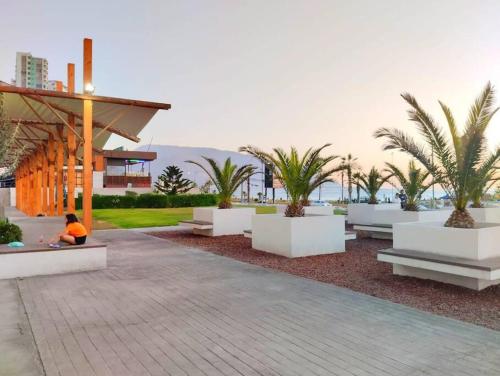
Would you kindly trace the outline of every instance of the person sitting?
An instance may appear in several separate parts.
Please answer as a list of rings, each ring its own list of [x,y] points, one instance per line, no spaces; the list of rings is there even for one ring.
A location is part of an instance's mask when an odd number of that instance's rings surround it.
[[[83,245],[86,241],[87,235],[87,231],[83,225],[79,221],[75,214],[66,214],[66,225],[65,232],[59,234],[60,241],[73,245]]]

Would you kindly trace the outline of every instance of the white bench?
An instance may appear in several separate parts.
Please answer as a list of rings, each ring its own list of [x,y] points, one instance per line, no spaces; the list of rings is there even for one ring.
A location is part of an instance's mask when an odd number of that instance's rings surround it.
[[[402,250],[390,248],[378,252],[377,258],[379,261],[393,263],[393,273],[398,275],[409,276],[425,279],[430,279],[461,286],[476,290],[481,290],[489,286],[499,284],[500,282],[500,257],[481,260],[473,260],[408,250]]]
[[[105,269],[107,266],[107,247],[103,244],[91,242],[83,245],[77,245],[58,248],[48,248],[44,246],[40,246],[16,248],[10,248],[4,245],[0,246],[0,279],[6,279],[42,275],[46,275]]]
[[[192,229],[194,234],[200,235],[211,236],[211,235],[213,228],[213,223],[207,221],[195,220],[185,220],[179,222],[179,225],[186,227],[188,227]]]
[[[393,233],[393,229],[391,225],[376,224],[370,225],[358,224],[353,225],[353,230],[358,231],[362,231],[368,233],[370,237],[378,239],[392,239]]]

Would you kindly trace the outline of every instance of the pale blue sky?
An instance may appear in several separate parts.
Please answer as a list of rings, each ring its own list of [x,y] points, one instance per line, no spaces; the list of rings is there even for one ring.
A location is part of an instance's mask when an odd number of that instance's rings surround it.
[[[404,91],[410,91],[440,120],[436,99],[442,99],[454,109],[458,118],[464,120],[468,106],[489,79],[500,88],[500,1],[313,1],[169,1],[165,0],[119,1],[17,0],[2,3],[2,37],[0,41],[0,79],[8,80],[14,76],[15,51],[28,51],[48,59],[50,79],[65,79],[67,62],[76,62],[78,87],[81,81],[82,39],[90,36],[94,41],[94,80],[96,94],[167,102],[172,104],[172,110],[158,114],[141,135],[143,144],[154,143],[216,147],[234,150],[239,146],[250,143],[266,148],[295,145],[302,149],[328,142],[333,144],[332,151],[339,154],[354,153],[365,167],[392,158],[380,150],[380,141],[373,140],[371,133],[380,126],[410,127],[405,114],[406,107],[398,94]],[[500,115],[490,127],[490,144],[497,145],[500,141]],[[132,149],[135,144],[116,138],[108,146],[125,145]]]

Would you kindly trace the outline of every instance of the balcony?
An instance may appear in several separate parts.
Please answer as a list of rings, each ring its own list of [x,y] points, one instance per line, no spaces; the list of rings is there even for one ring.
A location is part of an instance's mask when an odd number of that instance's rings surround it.
[[[151,188],[151,176],[129,176],[125,175],[117,176],[113,176],[105,175],[103,183],[104,183],[104,187],[109,188],[126,188],[130,186],[132,188]]]

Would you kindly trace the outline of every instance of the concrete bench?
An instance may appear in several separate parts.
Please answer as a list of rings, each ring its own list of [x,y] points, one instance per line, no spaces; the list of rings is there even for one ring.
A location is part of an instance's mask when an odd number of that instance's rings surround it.
[[[419,278],[436,280],[445,283],[453,284],[477,290],[481,290],[489,286],[499,284],[500,282],[500,257],[480,260],[474,260],[433,254],[429,253],[407,250],[402,250],[390,248],[378,252],[377,258],[379,261],[393,263],[393,273],[399,275],[410,276]]]
[[[59,274],[63,273],[98,270],[103,269],[107,267],[107,247],[103,244],[92,241],[83,245],[77,245],[58,248],[49,248],[45,245],[17,248],[10,248],[5,245],[0,246],[0,279],[5,279],[43,275]]]
[[[356,232],[352,231],[346,231],[345,234],[345,240],[355,240],[357,236]],[[248,238],[252,238],[252,230],[245,230],[244,233],[244,237]]]
[[[213,225],[211,222],[196,220],[185,220],[179,222],[179,225],[201,230],[209,230],[213,229]]]
[[[367,225],[361,224],[353,224],[353,230],[358,231],[362,231],[368,233],[372,238],[381,239],[392,239],[393,230],[392,225],[378,224]]]

